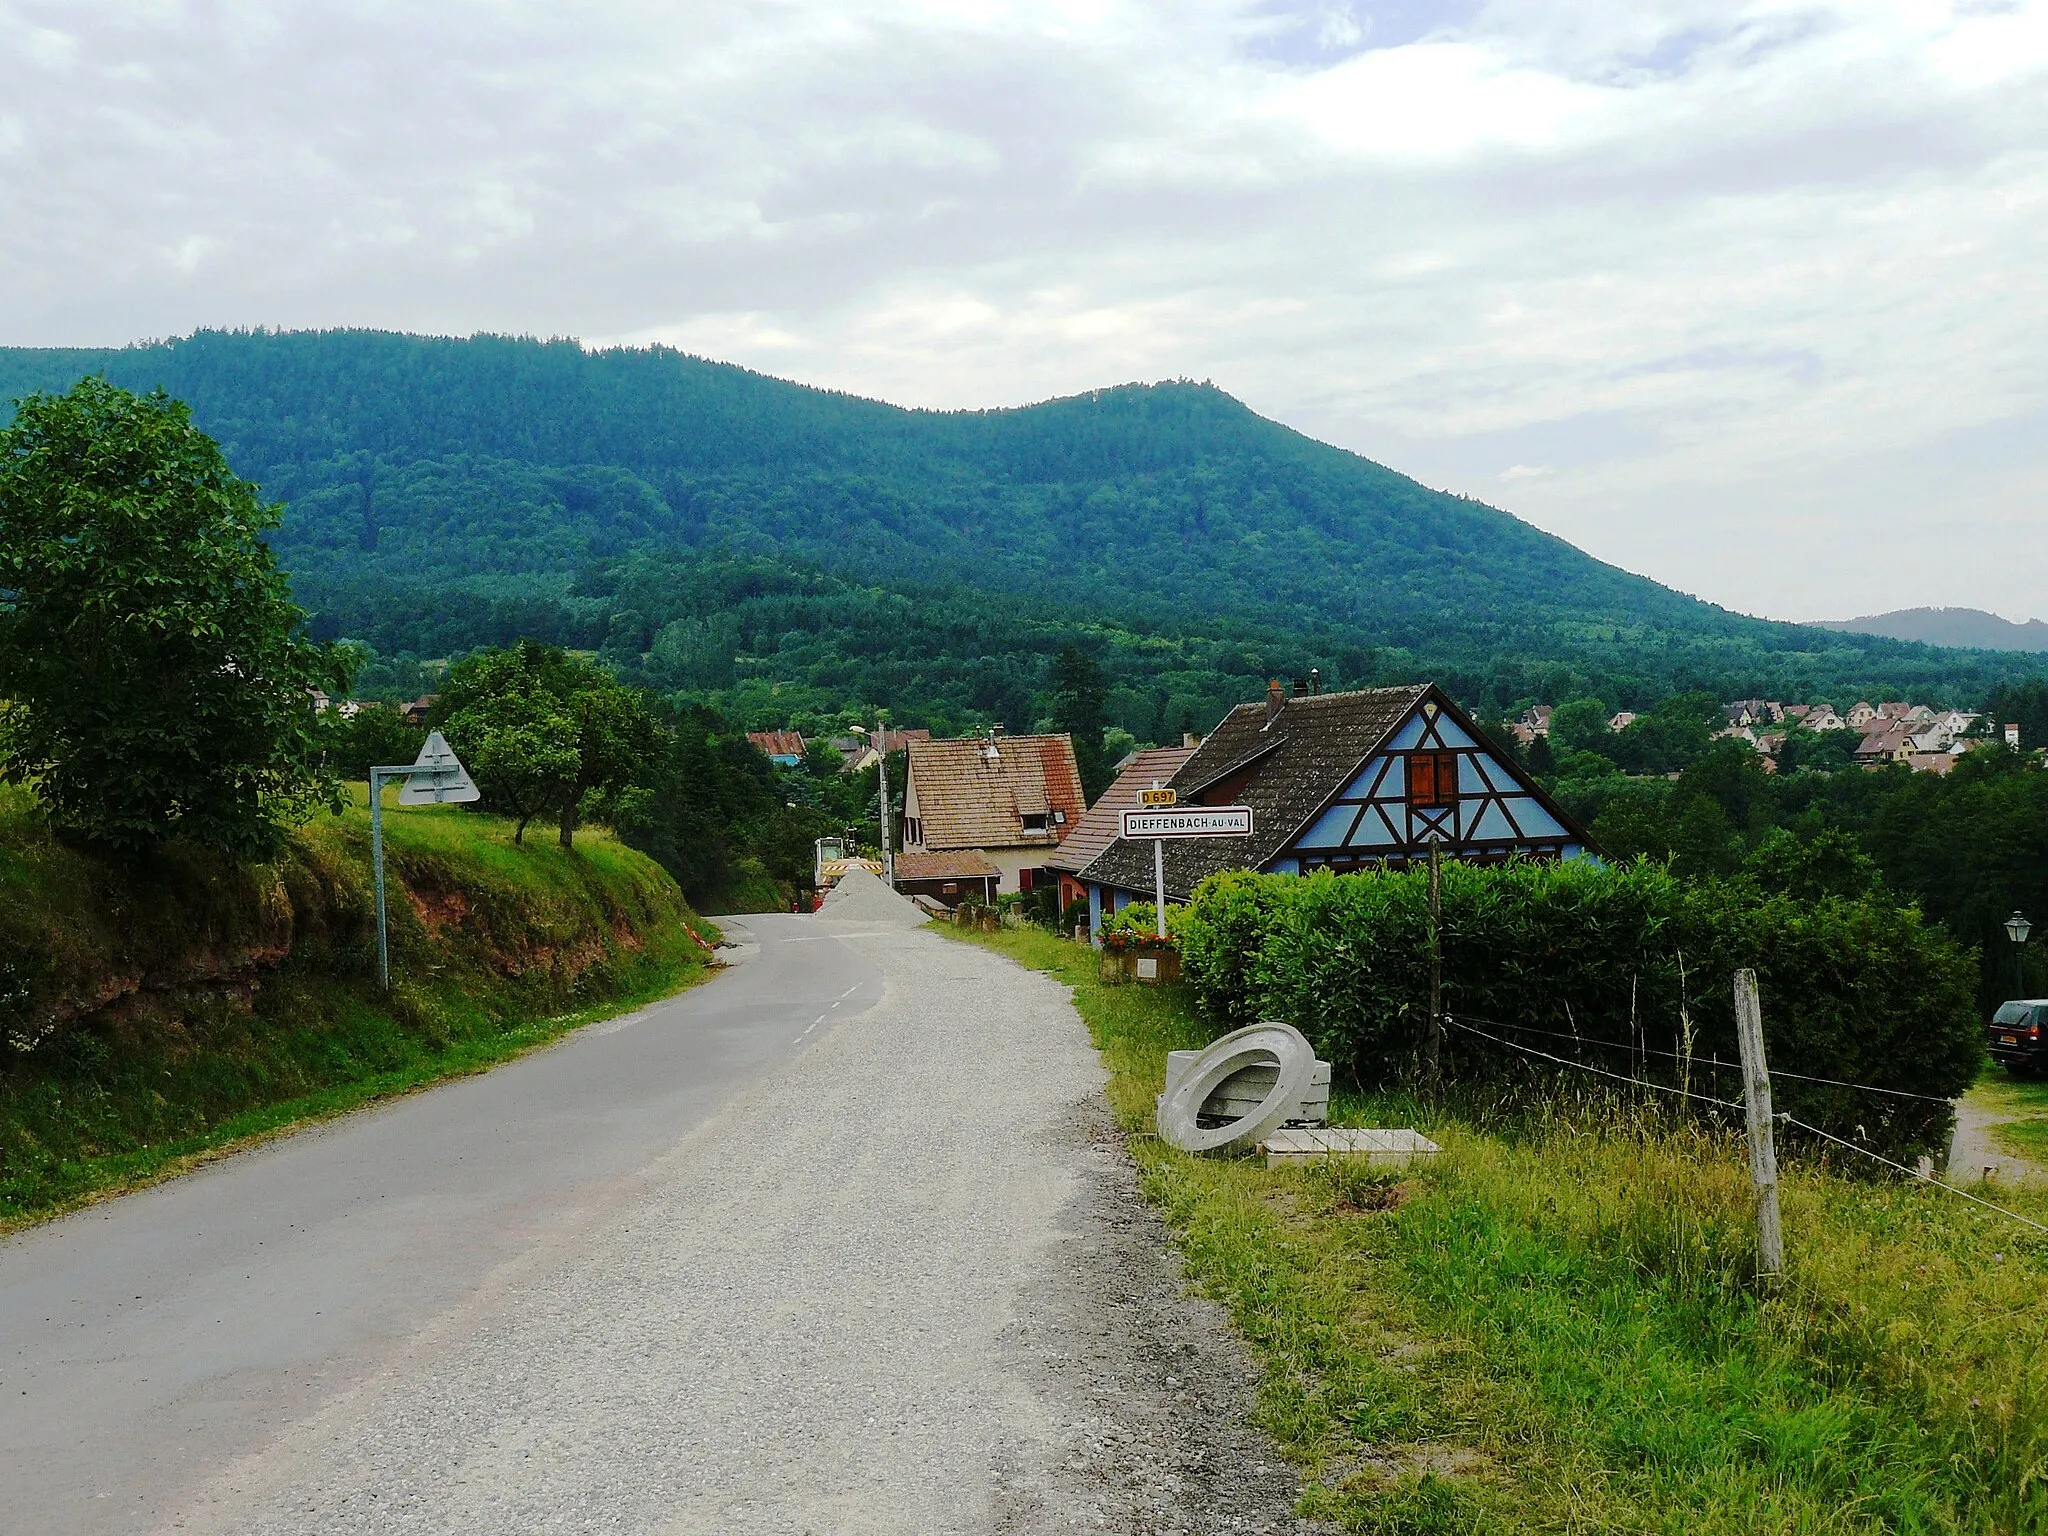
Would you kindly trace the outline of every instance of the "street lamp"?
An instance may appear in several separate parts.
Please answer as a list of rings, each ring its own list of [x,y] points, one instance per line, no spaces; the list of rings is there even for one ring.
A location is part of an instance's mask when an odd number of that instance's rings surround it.
[[[2016,979],[2016,996],[2026,991],[2024,976],[2023,948],[2029,938],[2031,927],[2029,920],[2016,910],[2003,926],[2014,947]]]

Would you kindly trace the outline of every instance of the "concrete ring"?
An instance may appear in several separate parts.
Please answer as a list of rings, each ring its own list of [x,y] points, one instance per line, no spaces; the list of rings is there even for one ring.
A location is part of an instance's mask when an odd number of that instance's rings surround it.
[[[1212,1153],[1255,1144],[1290,1118],[1309,1086],[1315,1062],[1314,1048],[1295,1028],[1280,1022],[1265,1022],[1241,1028],[1214,1041],[1181,1075],[1170,1092],[1160,1097],[1157,1121],[1162,1138],[1177,1149],[1193,1153]],[[1277,1067],[1275,1085],[1252,1113],[1213,1129],[1200,1127],[1197,1118],[1205,1102],[1225,1080],[1245,1067],[1271,1063]]]

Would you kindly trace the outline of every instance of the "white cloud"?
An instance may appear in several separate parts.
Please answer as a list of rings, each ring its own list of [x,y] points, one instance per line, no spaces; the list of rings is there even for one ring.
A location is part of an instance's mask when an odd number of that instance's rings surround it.
[[[368,324],[663,340],[812,381],[932,406],[1012,403],[1131,378],[1211,377],[1265,412],[1440,484],[1490,496],[1604,557],[1729,604],[1793,617],[1943,601],[2039,613],[2034,577],[2048,559],[2048,2],[1944,4],[1923,0],[1560,0],[1511,6],[1468,0],[928,0],[627,1],[602,8],[423,0],[155,0],[84,8],[61,0],[0,0],[0,342],[109,343],[209,324]]]

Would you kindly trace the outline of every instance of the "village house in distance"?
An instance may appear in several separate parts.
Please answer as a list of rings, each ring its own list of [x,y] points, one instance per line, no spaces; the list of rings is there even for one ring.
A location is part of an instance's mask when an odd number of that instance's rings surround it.
[[[939,895],[945,885],[979,881],[992,866],[1000,893],[1028,892],[1057,877],[1047,862],[1081,818],[1086,807],[1071,738],[1066,734],[1007,736],[998,725],[986,736],[949,740],[909,739],[905,744],[907,767],[899,880],[907,864],[930,894]]]
[[[1238,705],[1179,766],[1169,782],[1183,805],[1248,805],[1254,813],[1253,836],[1168,840],[1164,860],[1168,900],[1187,901],[1202,878],[1233,867],[1282,874],[1403,867],[1428,857],[1433,842],[1444,857],[1472,863],[1501,862],[1511,857],[1576,858],[1598,851],[1589,835],[1511,758],[1495,749],[1450,697],[1433,684],[1324,694],[1298,683],[1292,696],[1276,681],[1262,703]],[[1104,912],[1154,895],[1152,842],[1116,838],[1075,877],[1088,894],[1091,932],[1099,933]]]

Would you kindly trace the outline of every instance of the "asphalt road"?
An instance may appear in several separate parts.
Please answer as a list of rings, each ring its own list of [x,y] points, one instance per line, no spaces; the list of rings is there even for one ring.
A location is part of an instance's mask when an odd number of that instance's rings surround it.
[[[1242,1421],[1250,1368],[1214,1315],[1185,1299],[1162,1232],[1130,1192],[1129,1166],[1100,1116],[1098,1066],[1061,988],[929,932],[771,915],[753,919],[754,957],[710,984],[502,1068],[320,1127],[0,1242],[0,1532],[773,1531],[1205,1530],[1287,1530],[1293,1483]]]

